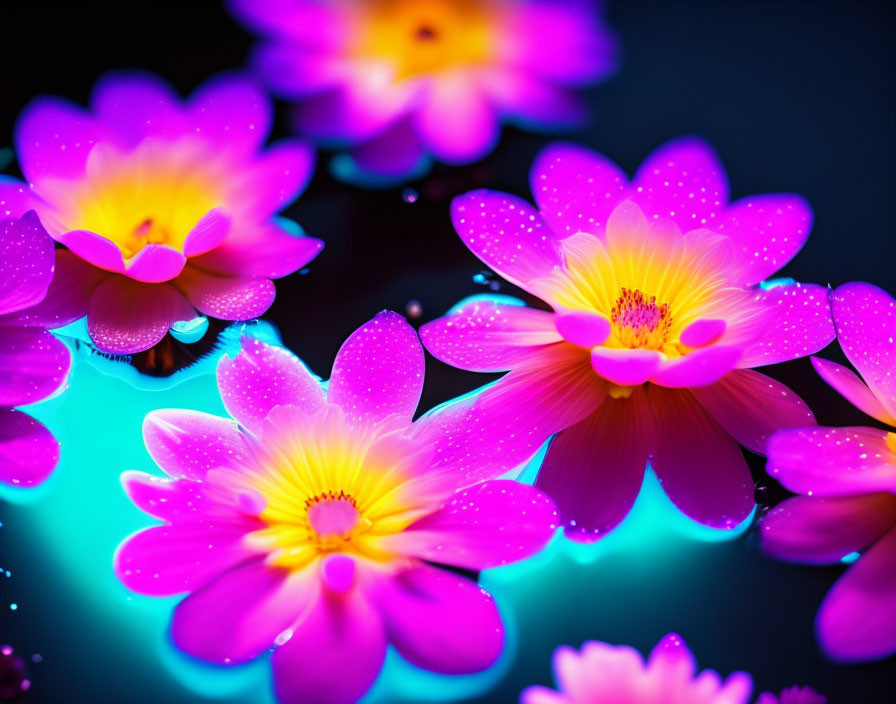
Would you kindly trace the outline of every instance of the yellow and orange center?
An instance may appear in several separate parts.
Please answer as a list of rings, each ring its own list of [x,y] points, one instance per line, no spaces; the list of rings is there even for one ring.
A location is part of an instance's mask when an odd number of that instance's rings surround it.
[[[621,287],[620,294],[610,312],[610,320],[614,334],[622,347],[632,349],[660,350],[668,342],[672,323],[671,306],[667,303],[658,303],[655,296],[646,297],[640,290]]]
[[[163,244],[181,250],[188,234],[208,211],[221,205],[223,190],[215,161],[195,142],[181,140],[169,143],[148,141],[129,151],[122,151],[104,144],[97,145],[90,154],[85,175],[80,180],[50,183],[55,202],[60,204],[58,215],[60,226],[66,230],[87,230],[101,235],[117,244],[125,258],[132,257],[148,244]]]
[[[444,72],[457,68],[485,64],[492,58],[494,41],[493,12],[485,3],[474,0],[370,0],[361,16],[361,31],[355,50],[357,56],[387,61],[393,66],[396,80],[402,80],[424,75]]]

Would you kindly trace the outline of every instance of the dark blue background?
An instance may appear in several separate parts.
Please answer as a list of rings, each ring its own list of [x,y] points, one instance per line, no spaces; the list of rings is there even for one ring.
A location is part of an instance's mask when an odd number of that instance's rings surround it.
[[[680,134],[701,134],[715,145],[728,169],[733,196],[790,190],[807,196],[815,211],[815,228],[807,246],[782,273],[800,280],[833,285],[860,278],[896,292],[896,235],[893,218],[896,172],[894,81],[896,10],[891,2],[712,1],[624,0],[608,4],[608,19],[623,41],[620,73],[590,93],[594,117],[587,131],[568,136],[605,152],[631,173],[660,142]],[[512,702],[525,684],[549,681],[549,655],[555,644],[597,638],[648,649],[669,629],[683,632],[703,665],[725,672],[746,668],[763,688],[779,688],[794,682],[813,684],[835,703],[881,702],[896,692],[895,660],[849,668],[826,663],[813,644],[811,625],[816,606],[842,569],[782,565],[763,558],[749,537],[732,543],[697,547],[702,563],[698,577],[654,581],[657,574],[647,571],[639,588],[615,589],[578,573],[544,600],[541,627],[522,634],[521,653],[510,674],[483,702]],[[423,303],[423,322],[437,316],[462,297],[482,290],[471,278],[482,267],[454,234],[447,215],[451,196],[483,186],[527,195],[528,164],[549,139],[508,129],[495,153],[480,164],[458,169],[439,167],[425,180],[412,184],[421,194],[416,204],[403,203],[400,188],[371,193],[332,181],[322,163],[308,191],[287,213],[328,244],[308,274],[278,281],[278,299],[266,316],[280,327],[286,344],[324,377],[344,336],[383,307],[403,311],[409,299]],[[53,93],[84,103],[96,77],[109,68],[146,68],[164,75],[184,94],[214,72],[240,66],[252,41],[214,2],[4,2],[0,60],[0,146],[9,145],[16,115],[35,93]],[[52,590],[53,566],[0,532],[0,564],[14,569],[28,585],[45,584],[46,608],[15,614],[0,607],[0,641],[11,642],[21,653],[43,652],[45,661],[32,667],[32,702],[157,702],[152,674],[116,671],[113,642],[100,649],[78,647],[91,619]],[[816,379],[806,359],[773,370],[811,404],[821,424],[868,424],[868,420]],[[486,377],[453,370],[430,359],[422,409],[478,386]],[[761,458],[750,463],[773,503],[785,494],[763,475]],[[0,579],[0,605],[6,605],[11,582]],[[607,561],[606,570],[626,570],[624,558]],[[276,137],[285,135],[285,110],[281,110]],[[835,346],[825,356],[840,358]],[[0,520],[10,523],[2,506]]]

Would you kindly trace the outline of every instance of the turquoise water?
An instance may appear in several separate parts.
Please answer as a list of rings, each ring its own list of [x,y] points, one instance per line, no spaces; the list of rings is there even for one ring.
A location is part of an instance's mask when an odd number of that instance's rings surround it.
[[[172,608],[181,597],[151,598],[130,593],[115,579],[111,559],[119,542],[153,521],[131,504],[117,479],[125,469],[160,474],[142,444],[141,425],[145,413],[158,408],[190,408],[226,416],[212,373],[221,354],[235,350],[238,331],[228,331],[221,349],[195,366],[164,380],[141,376],[131,366],[105,359],[73,341],[74,364],[68,391],[27,410],[52,429],[62,443],[62,458],[56,472],[43,486],[30,490],[3,489],[0,498],[13,502],[16,535],[27,535],[29,554],[39,558],[53,576],[52,599],[66,598],[86,625],[83,647],[96,647],[99,654],[114,648],[118,667],[144,673],[162,690],[182,699],[193,693],[225,702],[271,704],[268,667],[264,657],[248,665],[229,668],[208,665],[180,653],[168,642],[167,626]],[[705,528],[682,516],[665,496],[653,474],[649,471],[633,511],[618,528],[597,544],[582,546],[558,535],[541,554],[518,564],[483,572],[480,581],[495,596],[507,624],[508,646],[500,662],[484,673],[457,677],[436,675],[415,668],[390,651],[384,672],[364,702],[449,701],[482,695],[506,675],[522,644],[535,637],[562,642],[538,617],[550,592],[561,592],[569,579],[616,581],[632,578],[620,573],[618,557],[623,556],[623,572],[669,561],[686,561],[700,543],[734,539],[750,525],[749,519],[731,533]],[[244,328],[246,333],[277,343],[276,331],[265,323]],[[521,480],[532,481],[543,451],[524,470]],[[49,598],[50,589],[31,596],[29,608],[39,608],[40,598]],[[617,564],[612,574],[600,575],[607,563]]]

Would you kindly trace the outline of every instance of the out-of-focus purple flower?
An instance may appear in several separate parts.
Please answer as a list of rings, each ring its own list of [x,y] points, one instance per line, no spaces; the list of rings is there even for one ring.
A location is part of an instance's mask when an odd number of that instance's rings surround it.
[[[247,339],[237,357],[221,359],[217,382],[226,407],[237,421],[189,411],[167,410],[149,413],[143,428],[147,449],[169,478],[127,472],[122,481],[136,506],[165,524],[135,533],[120,547],[115,560],[116,573],[128,588],[150,595],[190,594],[175,609],[171,631],[175,645],[196,657],[228,665],[245,662],[276,646],[272,659],[275,693],[282,702],[352,702],[368,690],[380,671],[388,642],[415,666],[450,674],[480,671],[496,661],[505,643],[502,622],[491,596],[472,581],[439,565],[479,570],[516,561],[539,551],[555,533],[557,515],[553,503],[537,489],[507,479],[470,483],[458,469],[458,458],[492,455],[481,467],[494,477],[508,469],[498,451],[504,435],[490,435],[436,410],[411,423],[422,389],[425,356],[415,332],[400,315],[384,311],[351,335],[338,353],[326,391],[301,362],[285,350]]]
[[[616,41],[600,19],[598,3],[581,0],[229,0],[234,15],[264,38],[253,58],[257,72],[279,96],[298,101],[297,126],[301,133],[319,141],[347,147],[356,167],[366,173],[398,178],[411,174],[427,155],[458,165],[482,158],[495,147],[503,120],[540,128],[561,127],[580,122],[586,112],[575,90],[609,75],[616,64]]]
[[[0,648],[0,702],[15,702],[20,700],[31,687],[31,682],[28,678],[26,667],[24,661],[14,653],[13,647],[3,644]]]
[[[507,280],[546,302],[554,312],[533,309],[506,297],[474,296],[420,330],[425,346],[440,360],[469,371],[510,372],[478,395],[473,411],[484,420],[514,429],[518,441],[512,449],[521,463],[555,432],[563,431],[552,441],[535,483],[558,502],[569,537],[587,541],[602,537],[627,515],[642,484],[648,459],[671,500],[691,518],[714,527],[733,528],[745,519],[754,507],[752,477],[738,443],[760,454],[774,430],[815,423],[809,408],[789,388],[751,368],[802,357],[826,346],[834,335],[825,288],[802,284],[757,286],[797,254],[809,234],[812,216],[808,205],[799,195],[779,194],[752,196],[729,204],[725,171],[710,146],[699,140],[686,137],[663,146],[646,159],[631,183],[621,169],[603,156],[575,145],[552,144],[539,155],[529,177],[537,208],[514,195],[482,190],[461,195],[452,204],[453,225],[472,252]]]
[[[785,500],[762,520],[760,534],[765,551],[780,559],[813,564],[835,564],[845,559],[859,557],[826,595],[815,622],[819,642],[828,655],[840,661],[864,661],[896,654],[896,433],[869,427],[814,427],[781,431],[770,439],[767,470],[789,490],[802,495]],[[839,287],[830,295],[833,318],[841,348],[862,378],[846,367],[821,358],[812,358],[817,371],[827,382],[862,411],[888,426],[896,426],[896,302],[889,294],[870,284],[855,281]]]
[[[48,331],[58,320],[79,313],[75,308],[57,305],[46,300],[48,291],[59,290],[60,282],[54,279],[55,250],[53,241],[42,226],[33,210],[16,219],[12,218],[0,220],[0,482],[25,488],[41,483],[54,469],[58,460],[58,443],[46,427],[15,407],[37,402],[55,393],[67,380],[71,360],[68,348]],[[65,269],[65,261],[59,261],[56,266]]]
[[[765,692],[761,694],[756,703],[757,704],[826,704],[827,698],[808,686],[804,687],[793,686],[785,689],[777,696],[770,692]]]
[[[90,337],[101,351],[118,354],[139,352],[155,345],[175,322],[194,319],[198,313],[226,320],[248,320],[263,314],[274,300],[273,279],[296,271],[313,258],[323,245],[319,240],[297,235],[298,226],[273,216],[302,192],[313,168],[313,152],[303,143],[288,140],[261,151],[271,126],[271,104],[265,95],[248,79],[229,76],[210,80],[183,102],[164,81],[146,74],[111,74],[98,81],[90,100],[91,112],[58,98],[38,98],[25,108],[16,126],[16,153],[28,183],[0,179],[0,216],[15,216],[34,208],[51,235],[68,248],[60,306],[77,303],[87,312]]]

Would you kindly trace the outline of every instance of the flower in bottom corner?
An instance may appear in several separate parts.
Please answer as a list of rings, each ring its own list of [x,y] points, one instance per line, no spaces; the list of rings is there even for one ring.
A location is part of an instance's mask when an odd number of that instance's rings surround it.
[[[162,410],[148,414],[143,431],[149,453],[168,476],[164,479],[130,471],[122,479],[128,495],[142,510],[165,523],[128,537],[116,554],[115,571],[127,588],[149,595],[189,594],[175,609],[170,631],[175,646],[194,656],[225,665],[246,662],[275,647],[271,660],[276,696],[283,702],[352,702],[362,696],[377,678],[389,643],[414,665],[441,673],[458,674],[482,670],[494,663],[502,651],[505,631],[493,598],[473,581],[443,566],[479,570],[525,558],[542,548],[555,532],[557,517],[553,503],[537,489],[504,479],[472,483],[452,459],[497,446],[501,439],[481,435],[475,426],[459,427],[453,414],[429,413],[412,423],[423,381],[424,357],[417,335],[400,315],[385,311],[353,333],[339,350],[326,391],[297,358],[283,349],[245,338],[238,356],[221,360],[217,382],[232,420],[192,411]],[[492,451],[491,476],[507,471],[497,453]]]
[[[59,266],[52,240],[33,211],[29,211],[20,218],[0,220],[0,482],[19,487],[35,486],[45,480],[56,466],[59,455],[58,442],[47,428],[25,413],[13,408],[43,400],[57,391],[67,380],[71,362],[68,347],[46,330],[80,317],[83,313],[76,304],[63,300],[47,301],[48,291],[59,290],[59,277],[54,280],[54,269]]]
[[[521,693],[520,704],[747,704],[752,692],[752,679],[746,672],[735,672],[724,680],[713,670],[698,672],[694,655],[681,637],[673,633],[664,637],[652,650],[646,661],[638,651],[629,646],[615,646],[604,642],[588,641],[578,651],[568,646],[562,646],[553,653],[553,666],[558,691],[539,685],[530,686]],[[810,689],[792,688],[783,692],[780,699],[769,693],[763,693],[756,704],[823,704],[826,700]],[[793,697],[798,695],[806,695],[803,699]]]
[[[768,470],[785,488],[801,495],[785,500],[762,520],[760,534],[764,550],[779,559],[812,564],[838,564],[846,558],[859,557],[826,595],[816,618],[816,634],[825,653],[839,661],[864,661],[896,654],[896,433],[872,427],[816,427],[780,431],[769,442]],[[887,426],[896,428],[896,300],[872,284],[853,282],[837,288],[831,295],[832,314],[841,348],[862,378],[846,367],[821,358],[812,358],[817,371],[831,386],[862,411]]]

